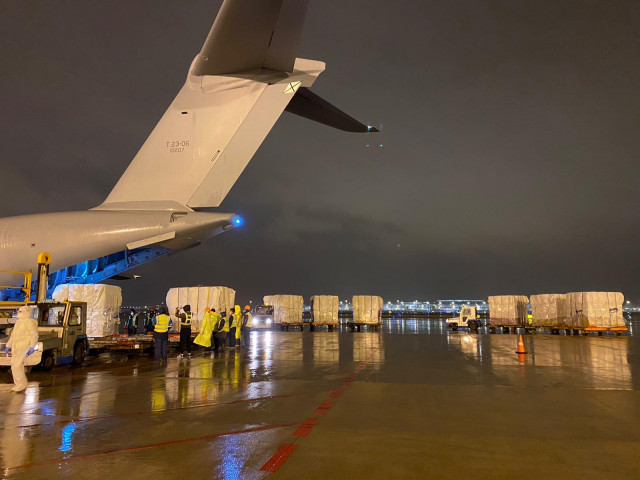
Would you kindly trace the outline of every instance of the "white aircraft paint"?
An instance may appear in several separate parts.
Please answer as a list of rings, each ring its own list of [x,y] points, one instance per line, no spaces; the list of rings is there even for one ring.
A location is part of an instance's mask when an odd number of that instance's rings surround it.
[[[310,87],[325,67],[323,62],[295,58],[308,0],[225,0],[201,51],[192,62],[184,85],[114,188],[102,204],[88,211],[29,215],[0,219],[0,269],[26,271],[35,269],[37,253],[47,251],[52,257],[51,272],[108,255],[150,245],[176,250],[187,248],[234,227],[234,214],[196,212],[197,208],[218,207],[282,113],[300,89]],[[313,94],[303,91],[293,110],[295,114],[350,131],[367,131],[371,130]],[[0,284],[16,284],[16,279],[0,274]]]

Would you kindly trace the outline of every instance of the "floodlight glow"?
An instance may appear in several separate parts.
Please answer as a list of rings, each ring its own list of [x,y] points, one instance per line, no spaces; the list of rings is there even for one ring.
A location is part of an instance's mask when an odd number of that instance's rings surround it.
[[[243,220],[241,217],[237,216],[235,218],[234,216],[233,222],[234,226],[240,226],[243,224]]]

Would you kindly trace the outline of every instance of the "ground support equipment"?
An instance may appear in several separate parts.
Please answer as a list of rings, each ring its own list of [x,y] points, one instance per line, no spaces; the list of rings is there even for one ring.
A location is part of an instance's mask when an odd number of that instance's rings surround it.
[[[531,325],[499,325],[491,324],[487,326],[489,333],[495,334],[499,328],[505,334],[510,333],[517,334],[519,329],[523,329],[525,334],[535,333],[535,332],[538,327]]]
[[[289,331],[292,326],[295,330],[295,328],[299,327],[301,332],[302,331],[304,330],[304,325],[306,325],[302,322],[298,322],[300,323],[284,323],[279,325],[281,331]]]
[[[327,326],[329,332],[336,331],[338,328],[339,324],[320,324],[310,323],[310,331],[314,331],[322,329],[322,327]]]
[[[379,328],[382,324],[382,322],[378,323],[360,323],[348,322],[347,324],[349,328],[352,332],[357,331],[361,331],[363,326],[368,326],[370,331],[379,331]]]

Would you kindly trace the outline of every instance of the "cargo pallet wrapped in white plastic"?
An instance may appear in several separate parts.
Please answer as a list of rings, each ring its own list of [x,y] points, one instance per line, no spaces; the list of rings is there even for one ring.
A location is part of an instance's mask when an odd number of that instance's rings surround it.
[[[569,320],[569,325],[573,328],[626,328],[626,324],[623,316],[622,308],[624,301],[624,297],[622,293],[618,292],[573,292],[567,294],[567,316]]]
[[[190,305],[192,314],[192,332],[199,332],[206,307],[215,308],[218,313],[225,311],[229,314],[233,310],[235,299],[235,290],[227,287],[219,286],[200,286],[198,287],[181,287],[171,288],[166,295],[166,304],[173,322],[173,326],[172,330],[179,330],[179,320],[175,315],[177,307],[181,308],[185,305]]]
[[[555,327],[567,325],[566,314],[566,294],[540,294],[540,295],[531,295],[530,300],[532,311],[532,325],[538,327]]]
[[[311,297],[311,304],[312,322],[316,325],[338,325],[339,321],[338,315],[339,309],[339,296],[323,295],[316,295]]]
[[[378,325],[380,322],[383,305],[383,299],[378,296],[353,296],[352,300],[353,314],[353,323],[358,324],[365,324]]]
[[[54,291],[52,296],[53,300],[60,302],[65,300],[83,302],[87,302],[87,316],[86,333],[88,337],[102,337],[112,335],[117,333],[120,321],[119,318],[120,309],[122,302],[122,292],[120,287],[102,284],[63,284],[57,286]]]
[[[523,326],[527,325],[528,309],[529,300],[527,296],[515,295],[504,295],[502,296],[492,296],[488,297],[489,308],[490,312],[490,324],[497,326]]]
[[[264,305],[273,306],[274,310],[273,316],[274,324],[278,325],[287,324],[302,324],[302,319],[304,302],[302,296],[294,295],[271,295],[269,296],[264,296],[263,301]]]

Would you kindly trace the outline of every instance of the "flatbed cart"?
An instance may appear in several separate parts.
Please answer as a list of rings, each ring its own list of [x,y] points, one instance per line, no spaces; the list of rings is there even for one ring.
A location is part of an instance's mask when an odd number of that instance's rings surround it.
[[[590,327],[583,328],[583,335],[587,335],[592,332],[597,332],[598,336],[602,336],[605,332],[609,332],[613,333],[617,336],[621,336],[623,332],[627,332],[628,328],[626,326],[622,327]]]
[[[567,336],[573,335],[575,336],[582,335],[586,336],[595,331],[600,336],[607,332],[613,333],[617,336],[620,336],[629,329],[625,326],[621,327],[599,327],[593,326],[583,327],[579,327],[567,325],[557,325],[553,326],[536,326],[537,329],[544,330],[549,330],[550,335],[560,335],[560,333],[564,331]]]
[[[486,326],[488,327],[489,334],[495,334],[499,328],[502,332],[502,333],[506,334],[511,333],[516,334],[518,333],[518,329],[522,329],[526,334],[535,333],[538,327],[531,325],[500,325],[490,324]]]
[[[379,327],[384,324],[381,322],[375,323],[362,323],[348,322],[347,325],[349,329],[353,332],[357,331],[361,331],[363,326],[367,326],[369,327],[369,331],[379,331]]]
[[[126,335],[117,334],[107,337],[96,337],[90,338],[90,342],[91,350],[96,352],[107,351],[126,351],[130,350],[134,351],[143,352],[153,348],[154,344],[154,340],[152,335]]]
[[[331,332],[335,331],[338,329],[339,325],[338,323],[334,324],[325,324],[327,323],[317,324],[312,322],[311,324],[310,322],[310,331],[315,331],[322,328],[322,327],[326,326],[328,327],[328,331]]]
[[[115,335],[104,337],[96,337],[90,338],[91,353],[95,354],[109,352],[128,352],[140,354],[140,355],[153,353],[155,344],[154,338],[152,334],[147,335],[143,334],[130,335],[124,334],[113,334]],[[173,333],[169,334],[168,348],[171,349],[177,348],[179,344],[179,334]],[[192,333],[192,341],[195,337]]]
[[[306,325],[302,322],[298,322],[294,323],[285,323],[279,324],[281,332],[282,331],[289,331],[290,327],[296,328],[299,327],[300,331],[304,331],[304,325]]]

